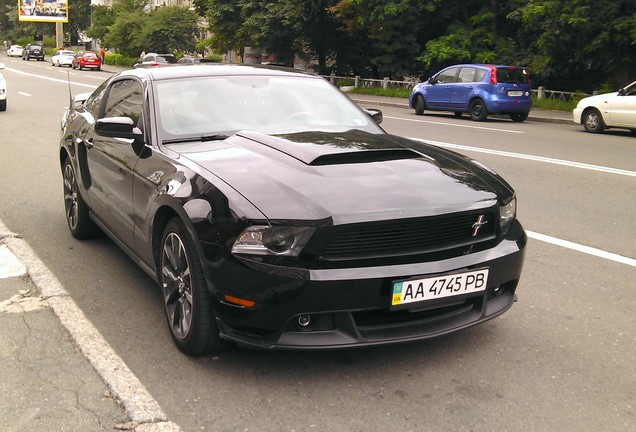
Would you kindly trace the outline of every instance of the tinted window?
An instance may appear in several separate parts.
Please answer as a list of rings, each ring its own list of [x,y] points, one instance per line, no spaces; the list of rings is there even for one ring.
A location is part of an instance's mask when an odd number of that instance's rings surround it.
[[[85,104],[86,109],[92,113],[96,117],[107,85],[108,81],[103,82],[91,95],[86,101]]]
[[[460,72],[458,78],[457,82],[473,82],[475,73],[475,68],[467,67],[463,67]]]
[[[130,117],[137,124],[142,111],[143,99],[142,87],[140,83],[134,80],[129,79],[125,79],[115,82],[110,88],[103,117],[120,117],[118,116]]]
[[[510,83],[523,84],[528,82],[528,75],[526,70],[522,68],[502,67],[497,69],[497,82],[502,83]]]
[[[159,63],[177,63],[177,61],[175,57],[171,56],[165,56],[159,55],[156,57],[156,61]]]
[[[448,83],[455,82],[455,77],[459,68],[451,68],[449,69],[444,71],[437,75],[436,80],[437,82],[442,83]]]

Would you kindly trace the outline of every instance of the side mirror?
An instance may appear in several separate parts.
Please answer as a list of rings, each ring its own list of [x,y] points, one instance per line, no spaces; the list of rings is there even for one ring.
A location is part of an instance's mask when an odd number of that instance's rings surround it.
[[[131,117],[107,117],[96,120],[95,131],[98,135],[106,137],[119,138],[138,140],[143,139],[143,134],[139,128],[135,127],[135,123]]]
[[[427,81],[428,81],[428,83],[432,85],[436,83],[436,79],[434,77],[430,77]]]
[[[620,96],[624,96],[626,93],[624,88],[622,88],[618,91],[618,95]]]
[[[377,125],[381,124],[383,120],[383,116],[382,111],[381,111],[377,109],[364,109],[364,110],[372,119]]]
[[[91,93],[85,92],[87,93],[82,93],[78,94],[72,98],[72,107],[75,111],[77,109],[90,97]]]

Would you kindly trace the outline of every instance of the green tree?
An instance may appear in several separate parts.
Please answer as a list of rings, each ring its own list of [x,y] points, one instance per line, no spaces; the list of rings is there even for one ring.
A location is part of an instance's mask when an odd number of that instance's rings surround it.
[[[68,23],[63,24],[63,26],[65,33],[69,34],[72,44],[77,44],[77,40],[80,33],[85,31],[91,24],[91,9],[90,0],[71,0],[68,5],[68,12],[69,18]]]
[[[164,53],[168,53],[177,51],[182,52],[194,52],[196,48],[196,40],[199,34],[198,19],[197,13],[181,6],[168,6],[155,9],[151,12],[143,22],[143,26],[140,32],[136,35],[133,47],[141,50]]]
[[[511,15],[523,25],[523,35],[532,42],[528,48],[528,60],[533,70],[537,71],[542,79],[552,87],[567,90],[592,90],[604,82],[609,82],[616,88],[636,79],[636,3],[632,0],[574,0],[570,1],[552,0],[529,0]]]

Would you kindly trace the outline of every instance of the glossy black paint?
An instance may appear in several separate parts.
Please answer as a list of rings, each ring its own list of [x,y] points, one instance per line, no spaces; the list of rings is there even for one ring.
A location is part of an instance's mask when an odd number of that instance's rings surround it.
[[[90,209],[93,220],[154,279],[158,280],[159,239],[170,217],[179,216],[197,246],[222,337],[241,344],[264,348],[307,349],[335,348],[410,341],[445,334],[495,317],[511,307],[522,268],[526,236],[516,218],[505,230],[495,229],[489,238],[436,251],[423,251],[390,257],[348,259],[334,264],[309,248],[298,257],[254,256],[230,252],[238,235],[249,225],[286,223],[316,227],[317,237],[336,227],[373,222],[432,217],[471,211],[488,211],[499,217],[499,207],[513,199],[514,191],[503,179],[467,158],[446,150],[385,133],[378,127],[340,132],[308,130],[274,134],[240,130],[227,139],[163,145],[158,126],[153,83],[187,76],[228,75],[269,75],[312,80],[321,78],[281,69],[216,65],[129,70],[112,77],[82,104],[76,104],[64,118],[59,161],[70,159],[77,176],[80,192]],[[465,271],[490,267],[489,287],[484,293],[436,300],[401,310],[391,310],[391,284],[397,280]],[[113,87],[122,80],[140,100],[141,112],[132,120],[101,120]],[[225,294],[256,302],[251,309],[226,302]],[[299,315],[311,314],[313,324],[305,329],[296,325]]]

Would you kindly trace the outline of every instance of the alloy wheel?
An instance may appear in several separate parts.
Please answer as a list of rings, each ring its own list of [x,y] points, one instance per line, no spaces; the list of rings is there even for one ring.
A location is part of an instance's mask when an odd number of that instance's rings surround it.
[[[66,164],[64,170],[63,186],[64,188],[64,200],[67,220],[69,227],[73,230],[77,229],[78,221],[78,191],[76,179],[74,172],[70,164]]]
[[[161,265],[161,282],[168,319],[172,331],[176,338],[183,340],[189,335],[192,325],[193,300],[192,293],[192,283],[190,261],[184,243],[177,233],[171,231],[165,238],[162,250]]]

